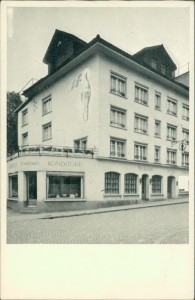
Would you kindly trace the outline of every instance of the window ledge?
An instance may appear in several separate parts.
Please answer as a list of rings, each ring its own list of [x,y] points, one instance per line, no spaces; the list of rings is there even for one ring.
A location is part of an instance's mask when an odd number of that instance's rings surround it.
[[[144,106],[150,107],[148,106],[150,105],[142,103],[137,100],[134,100],[134,102],[135,102]]]
[[[42,140],[42,142],[44,142],[52,139],[52,137],[47,139]]]
[[[83,198],[48,198],[43,201],[45,202],[84,202],[87,200]]]
[[[21,127],[26,127],[24,126],[28,125],[28,123],[24,124],[23,123]]]
[[[134,196],[139,197],[139,194],[132,194],[128,193],[130,194],[123,194],[123,196],[126,196],[124,197],[129,196]]]
[[[7,199],[13,201],[18,202],[18,198],[14,198],[10,197]]]
[[[142,132],[134,130],[135,133],[137,133],[148,136],[150,135],[147,133]]]
[[[155,108],[154,107],[155,110],[161,112],[161,109]]]
[[[50,111],[44,114],[42,114],[42,117],[46,115],[47,115],[53,111]]]
[[[153,193],[153,194],[150,195],[153,196],[157,196],[160,197],[158,196],[164,197],[164,194],[157,194]]]
[[[122,195],[120,194],[104,194],[104,196],[103,194],[104,198],[122,198]]]
[[[175,114],[177,115],[173,114],[167,112],[167,114],[174,117],[178,117],[177,114]]]
[[[128,130],[126,129],[128,128],[124,127],[117,126],[110,124],[110,127],[116,128],[124,130]]]
[[[110,94],[120,97],[126,99],[128,99],[127,96],[123,96],[118,94],[111,91],[110,90]]]

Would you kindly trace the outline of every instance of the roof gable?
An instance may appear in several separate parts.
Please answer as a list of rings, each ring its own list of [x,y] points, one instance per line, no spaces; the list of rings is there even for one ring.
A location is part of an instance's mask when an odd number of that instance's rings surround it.
[[[147,55],[148,55],[152,58],[153,57],[161,57],[161,59],[165,61],[172,69],[172,70],[176,70],[176,64],[175,64],[170,56],[166,50],[163,44],[154,46],[148,47],[146,47],[139,51],[133,55],[133,58],[144,61],[144,57]]]
[[[61,31],[56,29],[54,34],[51,40],[43,59],[43,62],[47,64],[50,63],[55,55],[56,52],[60,51],[60,48],[64,48],[68,42],[72,42],[70,43],[74,44],[75,50],[77,52],[82,48],[84,48],[87,44],[86,42],[75,36],[69,33]]]

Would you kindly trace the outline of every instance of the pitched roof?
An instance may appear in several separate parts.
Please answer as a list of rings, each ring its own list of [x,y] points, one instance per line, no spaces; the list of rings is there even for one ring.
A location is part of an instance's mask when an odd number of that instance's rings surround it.
[[[79,44],[84,47],[85,45],[86,47],[87,43],[76,36],[66,32],[56,29],[48,47],[44,56],[43,61],[44,63],[48,63],[49,60],[53,53],[56,48],[59,41],[66,41],[70,40]]]
[[[28,96],[28,94],[30,94],[33,89],[37,87],[46,80],[55,74],[60,70],[66,65],[77,57],[78,57],[93,46],[98,43],[108,48],[109,49],[114,51],[130,60],[135,62],[141,66],[153,72],[178,86],[188,91],[190,89],[184,85],[183,84],[172,79],[162,74],[156,70],[153,69],[143,62],[140,62],[133,54],[133,56],[119,48],[108,42],[100,37],[99,33],[97,36],[88,43],[84,42],[86,44],[85,45],[80,53],[75,57],[67,61],[57,70],[53,73],[49,74],[42,78],[33,85],[24,91],[23,92],[24,95]],[[16,110],[16,112],[20,111],[25,105],[31,101],[30,97],[29,99],[22,103]],[[158,46],[154,46],[152,47],[148,47],[146,48],[160,47]],[[159,45],[163,47],[165,46],[161,45]],[[142,52],[145,48],[141,50]]]
[[[159,44],[161,45],[158,45],[146,47],[142,49],[133,55],[133,56],[135,59],[139,59],[142,58],[145,53],[153,52],[154,51],[158,51],[165,55],[169,61],[173,68],[174,66],[175,70],[177,68],[175,63],[174,63],[172,59],[165,48],[163,44]]]

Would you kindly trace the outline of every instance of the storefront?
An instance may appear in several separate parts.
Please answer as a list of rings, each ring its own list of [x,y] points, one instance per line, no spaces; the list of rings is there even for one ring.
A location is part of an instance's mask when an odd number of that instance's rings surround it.
[[[25,211],[26,208],[36,208],[36,212],[93,208],[107,205],[110,206],[137,203],[144,201],[154,201],[169,198],[177,198],[179,193],[178,182],[178,178],[180,174],[187,175],[187,170],[174,167],[175,168],[145,164],[145,165],[132,162],[98,158],[88,158],[84,157],[76,158],[72,157],[38,156],[33,156],[25,155],[8,161],[8,176],[9,180],[8,193],[8,207],[18,211]]]

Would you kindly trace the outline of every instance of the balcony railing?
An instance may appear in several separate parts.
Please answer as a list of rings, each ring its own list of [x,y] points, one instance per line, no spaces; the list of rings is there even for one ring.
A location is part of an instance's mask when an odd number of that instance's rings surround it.
[[[8,156],[8,160],[10,160],[16,157],[34,155],[44,156],[47,155],[52,155],[70,157],[89,157],[93,158],[96,153],[97,153],[97,149],[93,148],[85,148],[87,149],[68,147],[60,146],[44,145],[46,146],[38,145],[30,145],[32,146],[27,146],[19,147],[18,151]]]

